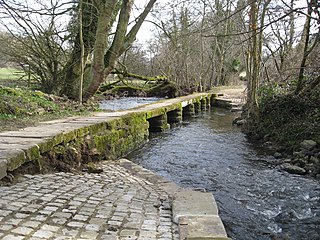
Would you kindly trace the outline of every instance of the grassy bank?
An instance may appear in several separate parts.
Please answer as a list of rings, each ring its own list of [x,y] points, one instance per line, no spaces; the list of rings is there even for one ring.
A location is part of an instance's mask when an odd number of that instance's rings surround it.
[[[10,130],[14,130],[28,126],[32,126],[42,121],[43,121],[77,115],[87,115],[92,113],[90,112],[98,110],[96,104],[89,104],[79,107],[76,103],[64,98],[46,94],[39,91],[32,91],[19,88],[15,88],[0,86],[0,131]]]

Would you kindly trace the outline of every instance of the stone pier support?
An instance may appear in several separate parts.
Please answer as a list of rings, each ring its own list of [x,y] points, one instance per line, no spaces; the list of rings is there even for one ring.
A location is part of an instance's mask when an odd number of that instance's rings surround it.
[[[168,121],[167,114],[164,114],[162,115],[148,119],[149,123],[149,131],[152,132],[163,132],[170,128],[170,124],[168,124]]]
[[[211,103],[210,105],[211,99],[210,97],[206,97],[206,108],[209,109],[210,109]]]
[[[194,117],[195,115],[195,108],[194,104],[190,103],[192,104],[190,104],[183,108],[183,117]]]
[[[195,114],[197,114],[201,112],[201,104],[200,100],[198,100],[195,102],[194,103]]]
[[[169,124],[181,124],[182,122],[182,108],[178,108],[178,109],[168,112],[167,113],[167,120]]]
[[[202,98],[200,102],[201,102],[201,110],[203,111],[207,110],[207,99],[206,98]]]

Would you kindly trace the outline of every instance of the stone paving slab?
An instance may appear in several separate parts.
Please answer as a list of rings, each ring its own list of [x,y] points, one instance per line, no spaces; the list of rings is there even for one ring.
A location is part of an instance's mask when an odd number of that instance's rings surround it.
[[[214,199],[212,193],[203,192],[197,191],[190,189],[186,189],[180,191],[175,194],[173,202],[174,210],[173,214],[174,222],[178,223],[179,218],[187,216],[213,216],[218,215],[218,208]]]
[[[196,191],[192,189],[183,189],[175,193],[174,192],[173,207],[173,221],[179,225],[180,240],[212,239],[228,239],[225,229],[221,220],[218,214],[218,208],[212,193]]]
[[[148,240],[150,239],[175,240],[179,238],[177,225],[172,222],[171,194],[165,192],[157,183],[153,183],[142,177],[133,175],[128,169],[123,167],[116,162],[102,162],[101,166],[104,170],[101,174],[78,173],[58,173],[43,175],[23,175],[15,185],[0,187],[0,239],[28,239],[32,240],[47,239],[105,239],[109,240],[134,239]],[[151,172],[146,170],[151,178]]]
[[[189,240],[231,240],[228,238],[222,222],[219,216],[195,216],[193,217],[183,217],[179,223],[180,239]]]

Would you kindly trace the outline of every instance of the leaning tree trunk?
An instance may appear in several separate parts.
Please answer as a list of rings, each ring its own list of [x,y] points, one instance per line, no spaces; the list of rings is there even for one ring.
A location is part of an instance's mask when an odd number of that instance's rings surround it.
[[[84,43],[91,37],[92,51],[88,54],[92,54],[92,62],[86,64],[84,73],[83,94],[83,99],[86,100],[95,94],[108,75],[112,72],[118,59],[125,50],[134,42],[137,33],[148,14],[151,10],[156,0],[150,0],[142,13],[138,17],[134,25],[129,32],[127,32],[133,4],[134,0],[125,0],[121,1],[113,0],[107,0],[103,1],[97,1],[93,2],[96,13],[96,18],[94,23],[97,28],[90,34],[84,36]],[[78,99],[78,94],[80,74],[79,68],[80,62],[80,52],[78,49],[71,57],[69,64],[68,63],[69,68],[66,75],[66,86],[63,93],[69,97],[74,99]],[[118,21],[116,31],[110,47],[108,44],[108,38],[117,16],[118,16]],[[95,33],[93,40],[92,38],[92,33]]]
[[[96,37],[96,41],[94,50],[93,63],[91,69],[91,80],[89,85],[87,89],[84,94],[85,100],[95,94],[105,79],[111,72],[114,68],[116,62],[120,56],[134,41],[139,30],[141,26],[148,14],[151,10],[156,0],[150,0],[148,4],[142,13],[141,13],[132,29],[127,34],[127,30],[131,11],[132,10],[133,0],[124,0],[122,4],[117,27],[115,35],[111,45],[106,54],[102,56],[104,52],[107,38],[103,38],[104,34],[103,31],[104,23],[99,23],[103,26],[101,30],[98,25]],[[113,26],[109,26],[110,29]]]
[[[310,43],[310,39],[311,21],[313,9],[313,5],[317,6],[315,0],[311,0],[308,4],[308,11],[306,17],[306,21],[304,27],[303,34],[301,38],[301,43],[299,44],[303,45],[303,52],[299,70],[298,79],[297,85],[295,90],[295,94],[299,94],[299,92],[303,89],[304,83],[304,77],[305,69],[307,64],[307,60],[309,55],[317,45],[319,41],[320,37],[320,28],[316,36],[316,38],[311,46],[309,47]]]

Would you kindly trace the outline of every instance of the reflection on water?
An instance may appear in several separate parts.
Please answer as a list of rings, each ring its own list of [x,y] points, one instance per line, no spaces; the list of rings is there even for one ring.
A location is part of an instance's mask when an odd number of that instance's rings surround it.
[[[230,237],[243,240],[264,239],[320,239],[320,185],[316,180],[305,178],[280,171],[277,167],[271,164],[273,157],[257,153],[254,146],[248,142],[244,134],[236,127],[231,124],[235,116],[224,110],[216,110],[184,123],[181,127],[177,127],[166,133],[156,135],[142,148],[130,154],[128,158],[184,187],[204,188],[213,193],[220,209],[220,214]]]
[[[118,110],[124,110],[134,108],[142,105],[152,103],[161,100],[161,98],[150,97],[146,98],[138,97],[128,97],[124,98],[121,98],[109,100],[103,100],[100,104],[100,109],[107,110],[117,111]]]

